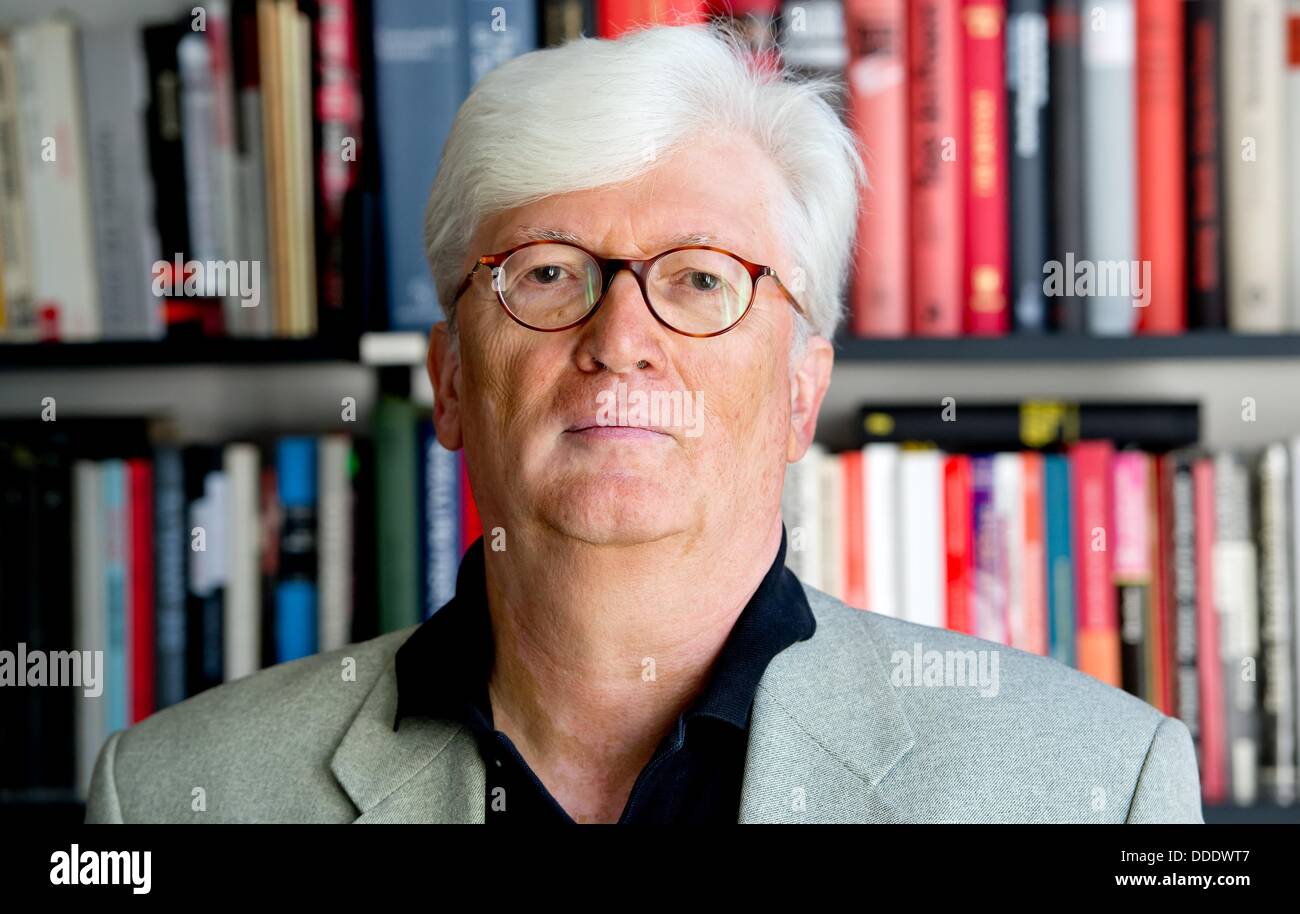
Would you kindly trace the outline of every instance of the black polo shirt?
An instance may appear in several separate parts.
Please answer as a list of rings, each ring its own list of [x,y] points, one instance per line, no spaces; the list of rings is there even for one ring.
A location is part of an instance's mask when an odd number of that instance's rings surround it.
[[[725,641],[702,693],[675,722],[637,778],[619,821],[623,823],[733,823],[737,821],[751,709],[758,683],[770,660],[787,647],[814,635],[815,622],[801,584],[784,565],[786,540],[784,530],[777,556]],[[483,539],[477,540],[466,553],[459,568],[455,596],[412,634],[395,655],[398,701],[394,730],[407,715],[451,720],[465,725],[476,738],[486,769],[485,820],[489,823],[573,823],[571,819],[528,765],[507,735],[495,729],[487,690],[494,652],[485,588]]]

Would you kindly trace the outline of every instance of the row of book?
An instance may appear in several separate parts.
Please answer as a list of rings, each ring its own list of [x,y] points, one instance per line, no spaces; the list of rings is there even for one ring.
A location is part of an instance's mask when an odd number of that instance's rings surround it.
[[[161,339],[176,336],[306,337],[373,329],[425,329],[440,318],[440,309],[423,250],[423,208],[451,122],[469,90],[482,75],[509,57],[584,34],[612,36],[643,22],[703,20],[703,3],[554,0],[210,0],[167,22],[82,27],[68,17],[31,22],[0,34],[0,341]],[[67,270],[68,261],[94,268]]]
[[[788,564],[804,580],[856,606],[1052,657],[1132,693],[1187,724],[1196,745],[1204,799],[1211,804],[1297,801],[1297,665],[1300,661],[1300,579],[1300,438],[1253,455],[1185,448],[1159,455],[1098,440],[1076,442],[1062,449],[959,453],[882,442],[834,455],[816,447],[787,473],[783,509],[790,541]]]
[[[291,660],[418,623],[452,597],[459,558],[479,533],[476,511],[457,455],[438,446],[430,425],[408,401],[389,400],[380,407],[374,440],[336,432],[217,444],[159,445],[160,429],[145,420],[62,420],[46,424],[4,422],[0,448],[0,649],[14,653],[30,688],[0,688],[0,730],[20,736],[0,758],[0,794],[86,788],[97,751],[108,734],[212,686]],[[56,651],[102,652],[102,676],[93,697],[64,683],[36,682],[27,659],[42,655],[48,672]]]
[[[868,152],[873,188],[864,198],[851,308],[853,333],[870,337],[984,335],[1056,331],[1099,335],[1178,334],[1191,328],[1270,334],[1300,330],[1300,180],[1292,166],[1300,154],[1300,1],[1275,0],[844,0],[849,58],[847,73],[850,118]]]

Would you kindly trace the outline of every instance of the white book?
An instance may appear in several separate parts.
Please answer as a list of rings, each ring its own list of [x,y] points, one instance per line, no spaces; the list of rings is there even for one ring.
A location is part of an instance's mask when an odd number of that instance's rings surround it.
[[[901,615],[907,620],[928,626],[943,627],[946,622],[946,563],[943,491],[943,454],[936,450],[904,450],[899,465],[899,505],[901,561]]]
[[[100,532],[104,523],[99,465],[92,461],[77,461],[73,467],[74,557],[74,646],[81,651],[99,652],[100,687],[105,687],[107,639],[107,604],[106,581]],[[83,690],[76,690],[76,752],[77,756],[76,785],[78,794],[83,797],[87,794],[97,755],[107,737],[105,696],[87,697]]]
[[[1029,650],[1028,621],[1023,584],[1023,571],[1025,535],[1023,466],[1020,453],[996,453],[993,464],[994,482],[994,511],[1002,544],[1001,553],[1004,558],[1003,575],[1006,597],[1007,645]]]
[[[214,227],[220,256],[223,260],[248,259],[241,235],[246,224],[240,207],[242,195],[237,144],[237,116],[232,54],[231,19],[228,0],[207,0],[204,6],[207,12],[206,35],[209,51],[212,127],[211,171]],[[223,297],[223,312],[227,333],[233,336],[252,336],[256,317],[253,310],[244,308],[238,294],[233,292]]]
[[[825,454],[819,463],[819,491],[821,532],[820,543],[821,590],[839,599],[843,597],[843,512],[842,505],[843,493],[842,470],[838,456],[833,454]]]
[[[27,201],[34,305],[43,324],[53,315],[55,332],[60,340],[85,341],[100,337],[101,325],[98,279],[96,274],[91,201],[83,130],[84,112],[74,27],[60,18],[20,26],[12,34],[18,64],[22,141],[25,151],[23,171]]]
[[[228,681],[250,675],[260,668],[261,648],[260,499],[260,455],[256,445],[232,442],[223,451],[223,474],[226,480],[225,535],[227,584],[225,594],[223,629],[223,679]]]
[[[352,446],[350,438],[342,434],[323,435],[318,442],[318,627],[319,650],[328,651],[345,646],[350,638],[352,615],[352,557],[353,543],[350,465]]]
[[[1287,240],[1288,245],[1286,259],[1289,266],[1288,296],[1289,300],[1289,325],[1291,330],[1300,332],[1300,171],[1293,166],[1287,169],[1288,185],[1288,202],[1286,207],[1290,217]],[[1300,55],[1293,46],[1289,56],[1286,80],[1287,116],[1287,131],[1286,148],[1292,160],[1300,155]],[[1287,34],[1291,36],[1291,41],[1300,41],[1300,0],[1289,0]]]
[[[1085,219],[1085,258],[1093,263],[1100,287],[1102,275],[1117,276],[1116,267],[1137,261],[1136,102],[1136,24],[1133,0],[1098,0],[1088,3],[1081,37],[1084,139]],[[1137,324],[1132,291],[1118,288],[1118,283],[1097,289],[1088,303],[1088,328],[1095,335],[1132,335]]]
[[[782,500],[782,512],[787,534],[786,564],[803,583],[820,589],[820,506],[818,469],[823,453],[820,447],[814,443],[800,460],[788,466]]]
[[[901,615],[898,573],[898,546],[899,528],[898,511],[899,459],[900,449],[896,444],[876,443],[864,447],[864,487],[867,553],[866,570],[868,609],[885,615],[897,617]]]
[[[17,84],[17,63],[11,40],[7,34],[0,33],[0,250],[0,270],[4,316],[0,323],[0,337],[13,342],[29,342],[37,339],[37,326],[32,297],[30,235],[24,186],[25,148],[21,138],[20,88]]]
[[[1224,171],[1226,192],[1225,225],[1227,244],[1228,315],[1230,328],[1237,332],[1276,333],[1283,331],[1288,321],[1284,304],[1287,284],[1286,239],[1286,186],[1296,166],[1286,147],[1286,69],[1285,0],[1231,0],[1222,4],[1223,28]]]

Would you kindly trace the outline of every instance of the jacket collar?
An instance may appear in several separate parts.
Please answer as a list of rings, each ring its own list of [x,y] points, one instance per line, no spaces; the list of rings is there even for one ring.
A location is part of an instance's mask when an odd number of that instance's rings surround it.
[[[760,681],[755,700],[741,797],[740,822],[890,822],[900,818],[887,788],[886,776],[914,745],[913,732],[868,629],[866,614],[804,585],[818,625],[813,638],[792,645],[773,659]],[[393,729],[397,700],[396,676],[391,656],[331,759],[330,769],[360,812],[357,822],[483,823],[485,772],[475,741],[461,724],[412,716]]]

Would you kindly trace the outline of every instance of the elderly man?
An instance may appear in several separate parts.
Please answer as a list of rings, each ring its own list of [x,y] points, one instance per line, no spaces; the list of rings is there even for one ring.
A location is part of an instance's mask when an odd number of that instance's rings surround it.
[[[425,241],[447,320],[433,330],[428,356],[439,442],[463,450],[487,535],[464,556],[453,600],[421,626],[264,672],[202,694],[111,738],[98,759],[88,814],[93,821],[628,822],[1201,821],[1196,764],[1186,727],[1138,700],[1039,656],[857,610],[802,584],[783,566],[787,545],[780,510],[785,467],[808,449],[827,387],[863,172],[853,139],[817,87],[756,64],[727,36],[702,27],[648,29],[614,41],[582,40],[515,59],[485,77],[459,111],[429,202]],[[932,656],[971,660],[972,682],[931,679]]]

